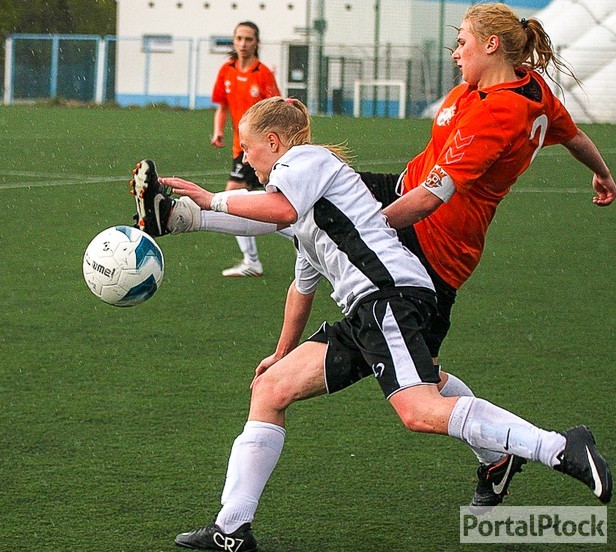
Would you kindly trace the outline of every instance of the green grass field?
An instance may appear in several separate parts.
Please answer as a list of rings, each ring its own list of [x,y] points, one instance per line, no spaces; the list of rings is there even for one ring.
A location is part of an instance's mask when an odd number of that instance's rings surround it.
[[[219,273],[240,257],[234,238],[204,233],[165,237],[159,241],[166,258],[166,279],[155,297],[141,306],[122,310],[102,303],[88,291],[81,275],[82,253],[92,237],[107,226],[130,223],[134,205],[127,188],[132,166],[143,157],[154,158],[162,175],[180,175],[222,190],[230,161],[230,151],[210,147],[212,111],[120,110],[0,106],[0,411],[0,551],[171,551],[176,533],[209,523],[218,508],[230,445],[245,423],[253,367],[275,347],[294,255],[290,242],[273,235],[257,240],[266,272],[262,279],[223,279]],[[453,327],[440,356],[445,367],[465,380],[477,393],[547,428],[561,429],[583,422],[592,428],[602,449],[616,466],[616,415],[614,373],[616,353],[616,207],[601,210],[591,203],[590,173],[570,159],[563,147],[545,149],[503,203],[489,233],[487,249],[478,270],[460,292]],[[475,459],[464,446],[447,437],[412,434],[405,431],[373,380],[365,380],[345,392],[295,405],[289,410],[287,440],[281,461],[264,494],[254,527],[262,552],[357,552],[473,550],[459,543],[459,506],[467,504],[474,488]],[[428,141],[429,121],[314,118],[314,142],[349,142],[359,169],[396,172]],[[584,485],[535,463],[514,479],[508,505],[600,505]],[[587,126],[612,168],[616,170],[614,126]],[[341,316],[323,285],[308,329]],[[583,550],[582,545],[492,546],[488,550]],[[610,544],[592,549],[614,550],[615,509],[608,507]]]

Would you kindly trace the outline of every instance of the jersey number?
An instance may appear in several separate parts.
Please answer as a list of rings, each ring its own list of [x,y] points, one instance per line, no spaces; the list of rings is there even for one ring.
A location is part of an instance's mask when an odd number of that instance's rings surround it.
[[[531,158],[531,164],[539,152],[543,145],[548,126],[548,117],[544,114],[535,119],[533,123],[529,139],[533,140],[539,128],[539,132],[538,145],[533,154]]]

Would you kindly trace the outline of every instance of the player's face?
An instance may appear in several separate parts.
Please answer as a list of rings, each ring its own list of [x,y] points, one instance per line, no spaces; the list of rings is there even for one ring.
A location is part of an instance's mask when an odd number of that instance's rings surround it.
[[[234,49],[240,59],[248,59],[256,56],[256,52],[258,45],[258,41],[255,30],[247,26],[238,26],[235,31],[234,37],[233,39]]]
[[[463,80],[471,85],[479,86],[489,62],[489,56],[486,50],[486,45],[478,39],[472,31],[469,22],[465,20],[462,23],[458,33],[457,42],[457,46],[452,55],[453,60],[461,71]]]
[[[279,150],[279,143],[276,135],[272,133],[260,134],[253,132],[248,121],[242,121],[238,128],[240,140],[240,144],[243,150],[243,161],[250,164],[253,168],[260,183],[265,185],[269,180],[269,176],[273,167],[276,162],[282,155]]]

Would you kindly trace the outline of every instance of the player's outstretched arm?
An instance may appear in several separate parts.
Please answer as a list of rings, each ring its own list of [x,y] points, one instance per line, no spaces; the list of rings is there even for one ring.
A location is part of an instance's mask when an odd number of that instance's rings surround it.
[[[275,363],[297,347],[300,342],[302,334],[306,327],[312,307],[315,293],[305,295],[300,293],[297,289],[294,280],[288,290],[284,313],[284,317],[281,332],[275,352],[264,359],[260,362],[255,371],[255,378],[264,372]]]
[[[442,200],[423,186],[418,186],[395,201],[386,207],[383,211],[391,227],[397,229],[408,227],[428,216],[444,203]]]
[[[596,174],[595,173],[592,184],[596,194],[593,198],[594,203],[599,206],[607,206],[613,203],[616,198],[616,184],[611,174],[606,177],[602,177]]]
[[[174,194],[191,198],[201,209],[222,212],[257,221],[276,224],[285,227],[296,222],[298,216],[296,210],[281,192],[265,193],[259,191],[240,194],[233,190],[221,192],[215,194],[192,182],[176,177],[170,178],[159,178],[160,183],[171,188]]]
[[[610,171],[596,146],[592,141],[582,130],[578,129],[576,136],[572,139],[564,144],[573,157],[591,170],[594,174],[592,184],[594,190],[596,194],[593,198],[593,202],[599,206],[607,206],[613,203],[616,198],[616,185]]]
[[[166,177],[162,178],[159,178],[159,183],[170,188],[174,194],[190,197],[201,209],[210,209],[210,203],[214,193],[205,189],[193,182],[177,177]]]

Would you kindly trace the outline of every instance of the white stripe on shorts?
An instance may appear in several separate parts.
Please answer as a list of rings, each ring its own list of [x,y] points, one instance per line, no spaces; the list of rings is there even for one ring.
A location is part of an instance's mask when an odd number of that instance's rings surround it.
[[[383,335],[387,343],[394,365],[394,370],[400,389],[416,385],[423,383],[417,371],[416,367],[407,347],[394,315],[388,303],[385,315],[383,319],[383,325],[382,329]]]

